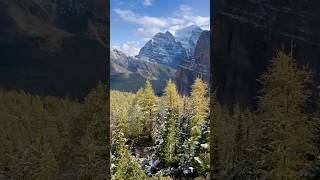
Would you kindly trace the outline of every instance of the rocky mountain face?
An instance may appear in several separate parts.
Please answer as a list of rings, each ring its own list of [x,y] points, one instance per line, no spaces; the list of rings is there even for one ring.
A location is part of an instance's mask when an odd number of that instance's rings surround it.
[[[194,56],[194,52],[196,47],[197,42],[203,30],[199,27],[195,25],[193,25],[177,30],[175,34],[176,39],[179,43],[180,41],[182,45],[185,49],[188,57],[190,58]]]
[[[183,94],[189,94],[191,90],[191,86],[196,78],[198,77],[202,77],[205,82],[209,83],[210,77],[210,31],[203,31],[200,36],[195,49],[194,56],[193,58],[189,59],[184,59],[179,66],[176,73],[177,85],[179,92]]]
[[[0,88],[9,89],[22,89],[39,94],[65,96],[63,95],[81,96],[87,93],[88,89],[93,88],[98,81],[106,81],[106,49],[109,45],[108,44],[106,35],[108,31],[107,26],[109,20],[106,2],[103,0],[48,0],[0,0],[0,75],[2,79],[0,83]]]
[[[183,47],[181,43],[176,41],[175,37],[168,31],[164,33],[158,33],[142,47],[139,53],[136,57],[137,58],[144,60],[150,61],[154,61],[158,63],[168,65],[174,68],[176,68],[180,63],[183,58],[187,57],[186,51]]]
[[[218,87],[218,99],[225,104],[230,105],[238,102],[244,105],[255,105],[259,84],[256,79],[265,71],[267,66],[277,50],[281,49],[287,52],[292,51],[294,57],[300,65],[308,64],[315,73],[315,77],[319,77],[320,67],[320,10],[320,1],[316,0],[301,0],[297,1],[289,0],[225,0],[218,4],[223,9],[216,13],[214,19],[212,42],[213,42],[213,74],[215,87]],[[316,78],[316,84],[319,84],[319,78]]]
[[[143,60],[133,57],[129,57],[119,50],[113,49],[110,53],[110,79],[111,89],[126,90],[124,91],[132,92],[136,91],[143,86],[144,86],[146,79],[150,79],[154,87],[156,93],[161,93],[168,79],[175,79],[175,72],[177,71],[169,66],[152,61],[147,61]]]
[[[110,50],[110,74],[111,76],[119,73],[123,73],[124,74],[129,73],[129,61],[132,61],[133,58],[128,56],[119,50],[115,49],[111,49],[113,50]]]
[[[144,85],[146,79],[150,79],[153,83],[156,92],[161,93],[168,79],[176,80],[180,92],[187,94],[190,92],[190,87],[197,76],[201,76],[205,81],[209,82],[210,45],[210,32],[201,30],[198,26],[193,25],[188,27],[178,30],[175,37],[169,32],[163,33],[158,33],[149,41],[144,46],[136,57],[129,57],[118,50],[112,50],[110,55],[111,59],[110,69],[111,75],[111,88],[116,89],[130,91],[135,91]],[[129,83],[130,87],[126,85]]]

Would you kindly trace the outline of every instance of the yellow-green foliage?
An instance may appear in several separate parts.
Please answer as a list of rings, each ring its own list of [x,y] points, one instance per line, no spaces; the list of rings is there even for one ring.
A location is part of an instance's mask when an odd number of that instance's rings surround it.
[[[150,135],[150,136],[154,141],[155,137],[155,129],[156,113],[157,109],[156,105],[156,96],[155,96],[153,88],[149,80],[147,80],[144,88],[143,89],[142,98],[140,101],[141,104],[140,105],[143,115],[143,122],[142,120],[143,127],[143,131],[146,132],[146,135]]]
[[[171,80],[168,81],[161,97],[155,96],[150,82],[146,81],[145,87],[142,88],[135,93],[131,93],[115,91],[111,91],[111,113],[113,132],[113,144],[114,148],[113,151],[115,166],[113,173],[115,179],[121,177],[125,176],[125,174],[121,174],[121,170],[130,172],[125,162],[121,164],[115,163],[121,159],[126,162],[129,159],[127,150],[129,147],[122,142],[119,145],[119,139],[124,139],[119,137],[119,133],[128,139],[137,141],[139,148],[143,147],[152,146],[156,146],[156,158],[165,166],[169,167],[172,165],[177,166],[180,162],[179,153],[183,151],[182,147],[178,147],[178,142],[181,146],[185,141],[189,141],[191,128],[190,124],[198,130],[199,132],[190,139],[190,146],[194,146],[196,139],[200,139],[203,146],[209,144],[209,134],[203,135],[201,125],[204,124],[209,125],[208,119],[209,106],[208,102],[207,85],[201,79],[197,79],[193,87],[191,98],[187,96],[180,96],[177,91],[176,86]],[[195,159],[189,159],[185,163],[187,169],[192,166],[202,168],[196,171],[206,178],[208,172],[209,156],[208,152],[211,148],[204,149],[200,147],[193,147],[191,154],[206,164],[203,167],[199,165],[195,166]],[[157,175],[149,179],[171,179],[169,176]],[[193,174],[194,177],[200,174]],[[119,124],[123,125],[119,129]],[[154,141],[156,137],[158,141]]]
[[[201,123],[208,117],[209,107],[209,100],[207,96],[207,84],[204,83],[201,78],[197,78],[192,86],[192,90],[190,100],[190,107],[189,107],[191,122],[192,131],[195,135],[200,133],[198,128]]]
[[[65,166],[66,159],[69,159],[68,154],[64,150],[72,148],[71,139],[72,123],[80,113],[82,105],[67,99],[59,99],[51,97],[43,98],[31,95],[22,91],[18,92],[10,92],[0,91],[0,148],[0,174],[15,179],[47,179],[48,176],[53,177],[58,177],[59,173],[59,166],[62,170]]]
[[[115,128],[115,125],[119,119],[124,118],[127,120],[128,120],[129,114],[132,110],[132,108],[133,102],[136,96],[134,93],[124,92],[119,91],[115,90],[111,90],[110,93],[110,116],[111,132],[114,132]]]
[[[127,114],[129,111],[132,105],[133,99],[135,98],[135,94],[133,93],[117,91],[118,90],[111,90],[110,93],[110,110],[111,122],[114,122],[120,115],[124,113]]]
[[[22,91],[17,92],[13,91],[10,92],[0,91],[0,178],[7,179],[58,179],[63,176],[68,179],[93,179],[101,179],[105,178],[105,159],[102,155],[103,148],[106,144],[105,137],[105,110],[104,89],[101,85],[91,92],[83,104],[67,98],[43,97],[29,94]],[[69,172],[67,176],[65,172]],[[87,159],[90,155],[90,160]]]
[[[207,116],[209,108],[209,101],[207,97],[206,96],[208,92],[207,91],[207,84],[204,83],[201,79],[202,78],[197,78],[192,86],[192,90],[190,100],[191,98],[190,107],[190,108],[192,116],[192,121],[193,125],[197,125]]]
[[[166,87],[164,91],[164,101],[166,105],[166,107],[173,109],[177,109],[179,106],[180,102],[180,98],[176,88],[176,85],[170,80],[169,80]]]
[[[276,56],[272,61],[271,65],[266,73],[260,79],[263,86],[262,92],[263,94],[259,100],[259,118],[261,122],[261,132],[263,132],[261,139],[264,143],[263,147],[268,147],[262,154],[262,158],[265,162],[265,168],[269,170],[264,174],[271,179],[301,179],[298,175],[298,171],[308,166],[309,162],[306,157],[308,153],[312,152],[311,134],[310,123],[308,118],[308,114],[304,111],[304,107],[309,95],[307,89],[308,86],[311,82],[311,74],[307,69],[298,67],[298,66],[292,56],[279,51]]]

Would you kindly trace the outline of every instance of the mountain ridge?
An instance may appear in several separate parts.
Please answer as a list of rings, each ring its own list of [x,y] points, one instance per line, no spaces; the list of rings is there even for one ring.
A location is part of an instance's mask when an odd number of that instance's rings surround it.
[[[135,92],[142,87],[147,79],[151,81],[157,94],[161,94],[162,90],[165,86],[167,79],[175,79],[175,69],[169,66],[155,62],[142,60],[134,57],[130,57],[121,51],[116,49],[112,49],[110,53],[110,69],[111,89],[124,90],[130,92]]]
[[[116,88],[121,89],[121,86],[112,86],[112,84],[120,84],[114,80],[122,81],[126,85],[128,81],[133,82],[135,81],[130,77],[134,76],[137,80],[140,87],[142,87],[144,83],[139,82],[145,79],[153,80],[154,82],[160,80],[162,89],[167,80],[170,79],[174,80],[177,84],[180,93],[185,94],[189,93],[191,85],[197,76],[199,75],[207,82],[209,82],[210,45],[210,31],[202,30],[197,26],[190,26],[182,29],[180,32],[186,32],[185,39],[189,40],[192,39],[192,43],[197,42],[194,46],[194,52],[192,56],[184,56],[176,62],[178,64],[174,66],[169,63],[157,60],[162,58],[162,51],[153,51],[153,48],[158,49],[162,48],[163,44],[155,41],[161,41],[166,40],[170,41],[169,44],[173,43],[182,44],[178,42],[174,36],[168,30],[165,33],[159,32],[150,40],[146,44],[142,49],[145,56],[139,56],[131,57],[116,49],[111,50],[111,75],[119,78],[112,78],[111,84],[112,88]],[[193,29],[201,30],[201,35],[194,35]],[[175,49],[169,53],[174,57]],[[161,88],[157,86],[156,90],[159,94]],[[132,89],[137,90],[137,85]],[[145,52],[149,50],[153,52]],[[184,47],[182,47],[185,51]],[[154,47],[159,46],[161,47]]]
[[[185,50],[180,42],[177,42],[174,36],[168,31],[164,33],[160,32],[154,35],[151,40],[150,40],[140,49],[139,54],[135,57],[140,59],[152,61],[155,61],[161,64],[165,64],[175,68],[176,67],[177,67],[180,62],[183,58],[187,56]]]

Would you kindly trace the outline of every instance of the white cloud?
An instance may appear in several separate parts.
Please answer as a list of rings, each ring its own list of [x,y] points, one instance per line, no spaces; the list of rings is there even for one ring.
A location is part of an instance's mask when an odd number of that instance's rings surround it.
[[[195,24],[202,28],[203,29],[209,30],[210,28],[210,17],[196,16],[188,16],[184,18],[187,19],[190,23]]]
[[[120,50],[124,52],[126,54],[130,56],[134,56],[138,54],[140,49],[134,46],[127,43],[124,43],[121,48]]]
[[[149,16],[143,16],[135,13],[130,10],[125,10],[117,8],[113,10],[118,14],[121,19],[125,21],[130,23],[139,25],[140,27],[135,30],[134,29],[134,34],[139,35],[141,35],[145,37],[150,37],[154,35],[155,33],[159,32],[169,26],[171,21],[169,19]],[[177,21],[175,18],[174,21]]]
[[[170,29],[168,29],[174,36],[175,34],[175,33],[177,30],[182,28],[186,26],[183,25],[174,25],[168,28]]]
[[[154,35],[159,32],[161,32],[161,28],[157,27],[139,27],[141,28],[136,28],[138,29],[134,30],[134,34],[137,35],[141,35],[141,36],[150,38]]]
[[[180,5],[179,9],[179,13],[178,11],[177,16],[186,21],[188,25],[186,26],[193,24],[197,25],[203,29],[209,30],[210,28],[210,17],[208,16],[198,16],[194,15],[194,9],[191,8],[193,7],[186,5]]]
[[[124,10],[117,8],[116,7],[115,11],[120,17],[122,19],[125,21],[132,23],[135,23],[141,25],[150,27],[155,26],[163,27],[167,26],[167,24],[166,19],[162,18],[153,17],[149,16],[142,16],[138,14],[136,14],[130,10]]]
[[[140,47],[146,43],[149,39],[147,38],[143,38],[143,39],[136,41],[128,41],[122,44],[121,46],[117,45],[112,45],[111,48],[113,49],[117,49],[121,51],[127,55],[130,56],[134,56],[138,55],[139,51],[140,51]]]
[[[151,38],[155,34],[159,32],[163,32],[168,30],[174,34],[175,34],[175,31],[182,28],[193,24],[197,25],[203,29],[209,30],[210,26],[210,16],[199,16],[194,14],[195,10],[191,6],[185,5],[180,5],[178,10],[173,16],[169,17],[158,17],[143,15],[141,15],[130,10],[126,10],[117,8],[113,10],[119,15],[122,20],[139,26],[134,30],[133,29],[133,34],[138,35],[144,37]],[[148,5],[149,2],[145,1]]]
[[[116,45],[111,45],[111,49],[116,49],[120,50],[120,46]]]
[[[146,6],[151,6],[153,2],[153,0],[143,0],[143,5]]]

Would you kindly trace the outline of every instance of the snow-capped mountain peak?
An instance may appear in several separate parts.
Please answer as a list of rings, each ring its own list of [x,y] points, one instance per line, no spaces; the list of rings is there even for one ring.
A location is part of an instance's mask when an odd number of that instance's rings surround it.
[[[175,38],[168,30],[164,33],[160,32],[153,36],[153,38],[146,43],[144,47],[142,47],[139,53],[136,57],[141,59],[144,60],[154,61],[159,63],[168,65],[172,67],[176,67],[180,64],[181,60],[187,56],[185,50],[181,44],[175,40]]]
[[[182,45],[186,50],[186,54],[187,52],[188,57],[192,57],[194,55],[194,51],[198,40],[200,36],[203,31],[199,26],[195,25],[193,25],[177,30],[175,34],[176,39],[179,43],[180,41]]]

